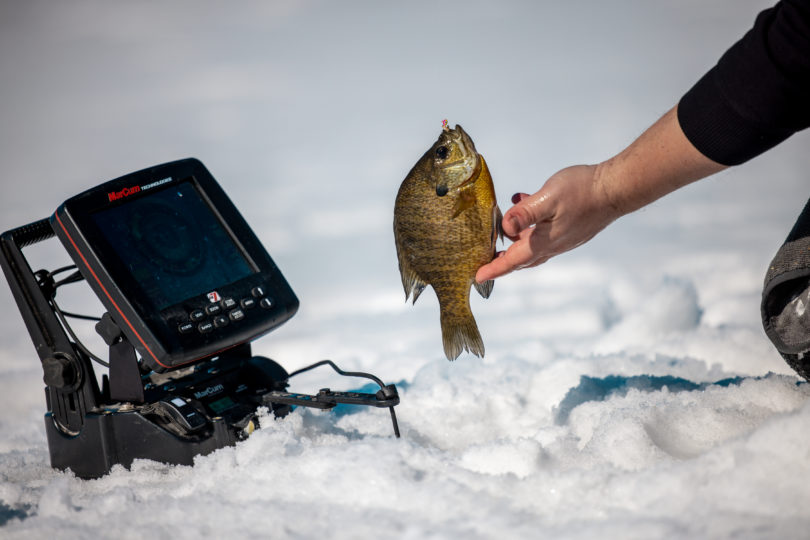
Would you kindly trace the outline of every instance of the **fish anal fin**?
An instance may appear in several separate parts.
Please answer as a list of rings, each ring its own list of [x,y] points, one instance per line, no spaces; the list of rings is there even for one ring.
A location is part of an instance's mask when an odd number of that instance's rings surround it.
[[[478,293],[485,299],[489,298],[494,286],[494,280],[490,280],[480,283],[474,282],[474,286]]]
[[[492,244],[494,250],[496,239],[500,239],[503,243],[504,234],[503,230],[502,225],[503,216],[497,204],[493,208]]]

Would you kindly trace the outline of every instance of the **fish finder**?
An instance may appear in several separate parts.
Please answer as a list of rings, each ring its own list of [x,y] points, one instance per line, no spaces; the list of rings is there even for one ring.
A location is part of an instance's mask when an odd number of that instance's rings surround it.
[[[157,372],[166,371],[254,339],[280,325],[294,315],[299,304],[293,292],[266,251],[230,200],[199,161],[190,159],[155,167],[127,175],[84,192],[64,202],[51,217],[52,227],[116,324],[135,347],[146,366]]]
[[[47,406],[45,421],[52,466],[89,478],[103,476],[117,463],[128,467],[134,459],[145,458],[171,463],[192,464],[194,455],[207,453],[246,437],[259,425],[259,407],[265,407],[276,417],[283,417],[295,406],[329,409],[343,403],[389,408],[395,435],[399,436],[394,407],[400,402],[396,388],[367,373],[343,371],[328,359],[289,374],[277,361],[251,354],[251,342],[283,324],[295,314],[300,303],[273,260],[227,195],[199,160],[185,159],[144,169],[98,185],[63,202],[50,217],[0,234],[0,263],[42,364]],[[311,395],[287,392],[290,376],[327,364],[341,375],[371,379],[380,389],[375,393],[333,391],[327,388]],[[55,294],[61,286],[85,280],[107,311],[98,317],[62,311]],[[56,235],[75,264],[51,270],[32,271],[21,249]],[[73,330],[67,318],[90,319],[109,349],[107,361],[88,349]],[[105,369],[99,385],[94,365]]]

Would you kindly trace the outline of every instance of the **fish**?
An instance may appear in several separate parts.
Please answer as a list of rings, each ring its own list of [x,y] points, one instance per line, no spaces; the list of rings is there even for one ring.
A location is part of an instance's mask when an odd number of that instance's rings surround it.
[[[440,136],[416,163],[401,184],[396,197],[394,212],[394,232],[399,268],[406,301],[411,297],[414,304],[428,284],[432,287],[439,301],[443,348],[448,360],[455,360],[463,350],[483,358],[485,347],[470,307],[470,291],[473,286],[483,298],[489,298],[495,283],[491,280],[480,284],[475,281],[476,271],[495,257],[497,239],[503,237],[501,226],[502,215],[498,206],[491,176],[485,158],[476,151],[473,141],[460,125],[450,129],[445,119]]]

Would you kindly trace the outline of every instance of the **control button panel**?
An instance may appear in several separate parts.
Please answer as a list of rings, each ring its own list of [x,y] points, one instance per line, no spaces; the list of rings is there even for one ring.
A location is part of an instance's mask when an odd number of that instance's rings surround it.
[[[259,286],[250,289],[249,295],[246,291],[241,294],[220,298],[218,293],[213,297],[217,300],[212,302],[212,295],[208,294],[200,298],[198,306],[186,312],[187,318],[185,321],[182,316],[177,324],[177,331],[181,334],[188,334],[196,331],[202,335],[233,324],[237,324],[249,317],[247,312],[258,305],[265,309],[272,309],[276,303],[267,295],[265,287]]]

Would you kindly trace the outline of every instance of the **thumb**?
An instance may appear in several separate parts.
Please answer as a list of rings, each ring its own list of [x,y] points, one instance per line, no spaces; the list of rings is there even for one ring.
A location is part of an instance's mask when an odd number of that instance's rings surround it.
[[[512,199],[515,204],[504,214],[502,222],[502,227],[505,234],[510,237],[516,237],[521,231],[530,227],[552,216],[553,212],[549,204],[547,203],[548,197],[543,188],[531,196],[523,193],[515,194]]]

